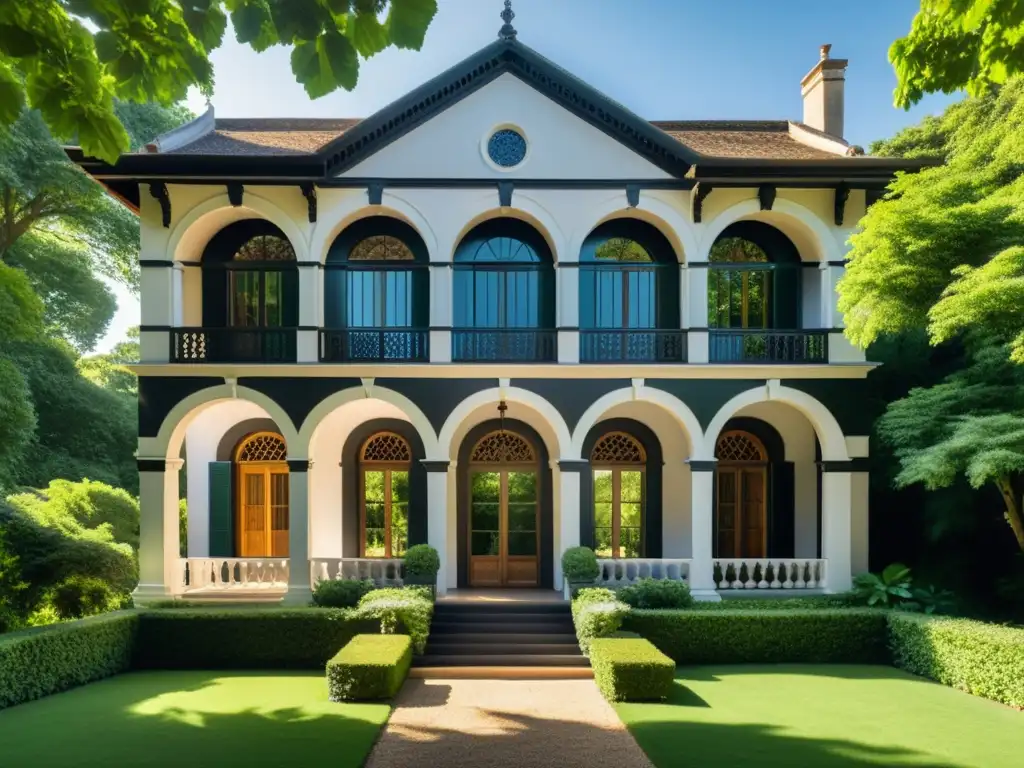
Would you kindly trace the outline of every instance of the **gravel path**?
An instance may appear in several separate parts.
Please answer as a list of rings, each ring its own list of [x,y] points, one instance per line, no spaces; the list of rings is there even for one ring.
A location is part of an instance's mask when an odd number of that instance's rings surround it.
[[[398,696],[395,709],[367,764],[367,768],[406,768],[413,765],[443,768],[499,766],[512,768],[585,766],[589,768],[651,768],[651,764],[610,706],[601,696],[592,680],[473,680],[409,679]]]

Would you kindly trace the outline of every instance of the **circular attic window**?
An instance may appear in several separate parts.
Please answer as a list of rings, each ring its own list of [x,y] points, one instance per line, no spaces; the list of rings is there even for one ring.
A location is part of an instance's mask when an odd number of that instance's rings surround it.
[[[516,130],[509,128],[503,128],[493,133],[487,143],[487,154],[490,160],[498,167],[508,169],[519,165],[524,161],[527,151],[527,143],[523,135]]]

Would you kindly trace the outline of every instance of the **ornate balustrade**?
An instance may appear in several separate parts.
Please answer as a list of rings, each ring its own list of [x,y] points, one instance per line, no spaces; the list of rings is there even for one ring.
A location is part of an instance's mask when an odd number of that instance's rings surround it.
[[[318,558],[310,561],[310,579],[313,586],[319,581],[334,579],[371,579],[379,586],[397,586],[402,584],[402,570],[403,560],[398,558]]]
[[[611,330],[607,329],[589,329],[580,331],[580,362],[631,362],[676,363],[686,362],[686,334],[681,330],[631,329]]]
[[[456,328],[452,331],[452,360],[456,362],[554,362],[557,358],[557,332],[552,329],[480,329]]]
[[[828,332],[824,330],[795,330],[779,331],[759,329],[712,329],[709,334],[709,360],[713,363],[828,363]]]
[[[183,327],[170,329],[170,358],[173,363],[265,363],[296,362],[296,328],[189,328]]]
[[[185,592],[201,590],[210,591],[237,589],[286,589],[288,584],[289,568],[289,559],[271,558],[188,558],[180,560],[182,585]]]
[[[824,588],[827,582],[826,559],[793,558],[777,558],[755,559],[750,558],[730,559],[716,559],[713,564],[715,581],[718,589],[805,589]]]
[[[349,328],[345,329],[323,329],[320,333],[320,361],[327,362],[429,362],[428,340],[429,334],[428,329],[416,328]]]
[[[598,558],[600,573],[595,583],[596,586],[609,587],[628,586],[643,578],[663,579],[677,581],[688,581],[690,559],[644,558]]]

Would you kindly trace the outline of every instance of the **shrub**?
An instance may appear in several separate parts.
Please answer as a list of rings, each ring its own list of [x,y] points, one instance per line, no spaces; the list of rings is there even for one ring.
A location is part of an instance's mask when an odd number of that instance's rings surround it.
[[[379,623],[353,609],[301,608],[276,608],[215,608],[143,611],[140,616],[134,664],[139,668],[162,669],[322,669],[328,660],[355,635],[379,631]]]
[[[371,579],[360,580],[335,579],[318,581],[313,591],[313,603],[319,607],[340,608],[349,608],[356,607],[363,596],[374,589],[375,585]]]
[[[80,576],[72,576],[59,584],[50,591],[47,602],[51,604],[61,619],[81,618],[116,609],[121,603],[120,597],[114,593],[106,582],[98,579]]]
[[[412,643],[409,637],[402,635],[357,635],[327,663],[326,673],[330,700],[335,702],[385,699],[393,697],[399,690],[410,668],[412,659]]]
[[[378,588],[364,595],[359,604],[359,615],[371,618],[379,622],[381,634],[409,634],[415,654],[422,654],[428,638],[433,611],[432,593],[429,587]]]
[[[947,685],[1024,710],[1024,629],[994,625],[970,620],[891,612],[888,616],[889,637],[894,665],[915,674],[932,679]]]
[[[139,543],[139,505],[135,498],[123,489],[86,479],[79,482],[57,479],[51,481],[45,489],[16,494],[8,497],[8,502],[14,507],[43,525],[56,529],[73,538],[91,538],[95,540],[126,544],[137,550]]]
[[[138,614],[125,612],[17,632],[0,637],[0,709],[104,678],[127,670],[130,664],[138,620]]]
[[[563,575],[571,583],[593,582],[598,576],[600,572],[596,556],[592,549],[583,546],[569,548],[564,551],[561,560]]]
[[[574,625],[581,650],[585,655],[589,655],[590,644],[594,639],[608,637],[615,633],[622,625],[623,619],[630,609],[628,605],[619,601],[612,590],[601,588],[584,588],[579,591],[571,606]]]
[[[671,690],[674,678],[675,663],[645,639],[602,638],[594,640],[591,645],[591,664],[597,686],[608,701],[650,701],[665,699]]]
[[[680,664],[782,663],[787,662],[820,663],[888,663],[889,657],[886,646],[886,612],[867,609],[843,609],[839,610],[757,610],[671,611],[633,610],[625,617],[624,629],[638,633]]]
[[[782,610],[805,609],[812,610],[849,608],[859,604],[853,593],[842,593],[829,595],[812,595],[803,597],[781,598],[730,598],[719,601],[696,601],[691,608],[695,610],[712,611],[745,609],[760,610]]]
[[[646,609],[677,609],[691,607],[695,602],[690,592],[689,586],[683,582],[662,579],[644,578],[631,585],[620,590],[617,595],[620,600],[633,608]]]
[[[440,561],[438,553],[434,548],[426,544],[418,544],[409,548],[404,557],[404,567],[406,576],[435,578],[440,568]]]

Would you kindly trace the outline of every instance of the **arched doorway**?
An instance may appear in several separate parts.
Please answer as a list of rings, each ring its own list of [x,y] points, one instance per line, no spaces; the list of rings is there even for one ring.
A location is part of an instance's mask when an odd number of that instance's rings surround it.
[[[716,506],[717,558],[762,558],[768,556],[767,529],[768,470],[769,454],[761,440],[749,432],[738,430],[722,432],[716,445],[717,470]]]
[[[598,557],[635,558],[644,556],[644,518],[646,453],[639,440],[623,431],[612,431],[607,433],[595,444],[590,457],[593,475],[594,521],[594,549]]]
[[[468,496],[468,583],[474,587],[534,587],[540,585],[540,530],[541,486],[539,455],[534,446],[522,435],[503,429],[487,433],[476,442],[470,451],[467,488]]]
[[[409,540],[410,475],[412,452],[407,440],[394,432],[382,431],[371,436],[364,444],[359,455],[360,557],[397,558],[404,556]]]
[[[257,432],[246,437],[238,445],[234,458],[236,477],[236,549],[239,557],[287,557],[289,553],[289,479],[286,444],[281,436],[271,432]]]

